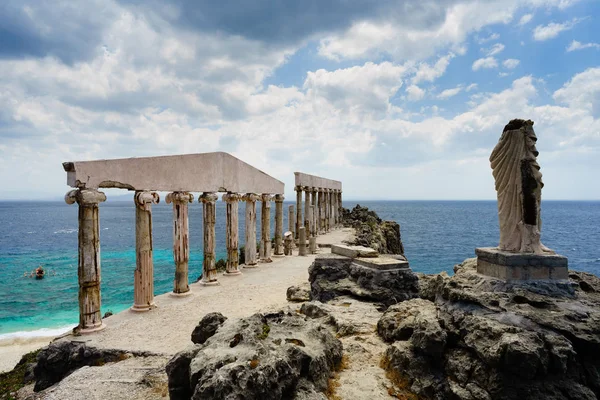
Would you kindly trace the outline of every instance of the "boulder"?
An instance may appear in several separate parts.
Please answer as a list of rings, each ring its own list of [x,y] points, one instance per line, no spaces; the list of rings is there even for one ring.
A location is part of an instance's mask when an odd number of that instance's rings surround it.
[[[368,262],[361,260],[361,265],[357,264],[353,259],[333,254],[324,254],[316,258],[309,268],[309,281],[311,285],[311,291],[312,299],[326,302],[340,296],[349,296],[366,301],[377,302],[387,306],[406,300],[417,297],[419,292],[417,276],[408,268],[382,269],[367,266]],[[394,265],[406,265],[406,263],[394,260]],[[378,259],[372,259],[375,266],[379,263]]]
[[[212,312],[205,315],[199,323],[194,329],[191,335],[191,342],[198,344],[202,344],[209,338],[215,334],[218,328],[228,319],[220,313],[216,312]]]
[[[321,399],[320,393],[326,389],[330,374],[340,364],[342,356],[342,344],[326,327],[299,314],[282,311],[274,314],[255,314],[247,318],[226,320],[216,333],[201,344],[179,353],[168,363],[169,391],[171,399],[280,399],[284,398]]]
[[[303,302],[310,301],[311,299],[310,287],[308,283],[303,284],[289,287],[287,290],[286,295],[287,300],[291,302]]]
[[[390,344],[385,355],[383,365],[389,371],[405,380],[412,393],[419,397],[435,399],[597,399],[600,395],[600,281],[594,275],[572,272],[571,282],[538,281],[510,283],[476,274],[476,259],[469,259],[456,267],[454,276],[423,277],[419,292],[424,299],[414,299],[389,307],[378,323],[378,334]]]
[[[347,209],[342,209],[342,219],[344,226],[352,227],[355,229],[356,237],[349,245],[362,246],[373,249],[380,254],[404,254],[404,250],[401,238],[400,229],[400,225],[394,221],[383,221],[375,212],[357,204],[351,211]]]

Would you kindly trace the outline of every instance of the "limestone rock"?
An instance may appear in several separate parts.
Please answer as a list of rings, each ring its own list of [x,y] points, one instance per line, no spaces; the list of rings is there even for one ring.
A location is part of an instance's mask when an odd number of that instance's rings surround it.
[[[401,238],[400,227],[398,223],[394,221],[382,221],[375,212],[357,204],[351,211],[347,209],[342,209],[342,221],[345,226],[353,227],[356,232],[356,239],[350,245],[362,246],[374,249],[380,254],[404,254],[404,250]]]
[[[347,295],[358,299],[383,303],[386,306],[410,299],[418,296],[418,283],[416,275],[408,268],[404,268],[389,270],[380,270],[356,264],[352,259],[332,254],[326,254],[316,258],[309,268],[309,281],[311,285],[312,299],[326,302],[337,297]]]
[[[49,387],[58,382],[74,371],[84,366],[90,366],[101,365],[108,362],[120,361],[127,358],[128,354],[123,351],[107,349],[100,349],[86,345],[85,343],[79,342],[64,341],[52,343],[48,346],[40,351],[37,358],[37,363],[34,368],[35,385],[34,391],[39,391]]]
[[[590,274],[572,273],[570,282],[531,282],[509,283],[475,273],[476,259],[469,259],[456,267],[454,276],[426,277],[420,288],[422,299],[410,300],[390,307],[378,322],[378,333],[391,344],[386,351],[384,362],[386,368],[406,380],[411,391],[419,397],[435,399],[597,399],[600,394],[600,279]]]
[[[296,286],[292,286],[287,289],[286,296],[287,300],[293,302],[303,302],[310,301],[311,299],[310,287],[308,283],[304,283]]]
[[[378,257],[379,253],[374,249],[362,246],[358,246],[338,245],[333,244],[331,247],[331,253],[340,255],[351,258],[363,257],[367,258],[371,258]]]
[[[205,315],[199,323],[194,329],[191,335],[191,339],[193,343],[199,344],[203,344],[206,340],[215,334],[218,329],[228,318],[217,312],[213,312]]]
[[[167,373],[169,377],[169,394],[172,399],[280,399],[284,398],[315,399],[323,398],[317,394],[325,390],[330,374],[341,361],[342,353],[342,344],[323,326],[295,313],[282,311],[274,314],[255,314],[250,317],[236,320],[226,320],[216,333],[203,343],[178,354],[167,364]]]

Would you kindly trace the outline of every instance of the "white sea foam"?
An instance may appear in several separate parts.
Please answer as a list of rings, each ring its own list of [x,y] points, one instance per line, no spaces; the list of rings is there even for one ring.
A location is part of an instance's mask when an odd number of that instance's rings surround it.
[[[31,331],[20,331],[4,334],[0,334],[0,346],[9,346],[11,345],[32,342],[42,339],[49,339],[66,333],[73,329],[76,325],[69,325],[57,328],[43,328]]]
[[[54,232],[54,234],[69,234],[77,232],[77,229],[61,229],[59,230]]]

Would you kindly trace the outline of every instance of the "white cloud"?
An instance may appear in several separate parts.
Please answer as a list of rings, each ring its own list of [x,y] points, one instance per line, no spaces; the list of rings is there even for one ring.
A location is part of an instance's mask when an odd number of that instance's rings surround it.
[[[457,87],[449,89],[447,89],[441,92],[437,97],[440,99],[447,99],[452,97],[458,94],[463,90],[463,86],[457,86]]]
[[[575,40],[573,40],[567,48],[566,51],[569,52],[591,48],[600,49],[600,44],[596,43],[582,43]]]
[[[533,16],[533,14],[524,14],[520,19],[518,23],[519,26],[523,26],[530,22],[532,20]]]
[[[415,85],[411,85],[406,88],[407,96],[410,101],[418,101],[422,99],[425,95],[425,91],[419,87]]]
[[[498,64],[497,60],[493,57],[488,57],[484,58],[481,58],[475,61],[472,65],[472,71],[476,71],[480,69],[486,69],[497,68]]]
[[[444,74],[449,64],[451,59],[454,58],[454,54],[451,53],[447,55],[439,58],[437,62],[433,65],[428,65],[430,64],[424,62],[420,63],[416,66],[416,73],[412,79],[412,83],[417,84],[426,81],[431,82],[440,77]]]
[[[473,83],[469,85],[465,88],[466,93],[467,92],[469,92],[477,88],[479,84]]]
[[[487,50],[487,56],[493,56],[502,52],[505,48],[505,46],[504,45],[500,43],[497,43]]]
[[[507,59],[502,62],[503,66],[508,69],[513,69],[517,67],[520,63],[520,60],[516,59]]]
[[[575,75],[569,82],[565,83],[563,87],[554,92],[553,97],[556,101],[567,105],[572,108],[576,108],[585,110],[593,115],[600,118],[600,68],[590,68],[582,72]]]
[[[558,23],[552,22],[547,25],[539,25],[534,28],[533,32],[533,36],[534,40],[539,41],[543,41],[551,39],[557,37],[561,32],[566,31],[571,29],[582,20],[574,17],[572,20],[562,23]]]
[[[493,33],[488,36],[483,38],[480,38],[477,40],[479,44],[482,44],[487,42],[496,40],[500,38],[500,35],[497,33]]]

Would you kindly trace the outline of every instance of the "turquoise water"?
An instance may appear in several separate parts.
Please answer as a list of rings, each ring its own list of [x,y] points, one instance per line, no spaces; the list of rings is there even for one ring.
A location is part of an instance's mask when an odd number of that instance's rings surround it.
[[[78,320],[77,247],[77,205],[69,206],[61,202],[0,202],[0,336],[9,333],[61,327],[76,324]],[[474,247],[497,246],[498,234],[496,203],[491,201],[465,202],[395,201],[360,202],[375,211],[384,219],[395,220],[400,223],[406,254],[413,270],[429,273],[452,271],[452,267],[466,258],[474,256]],[[102,267],[102,312],[110,311],[119,312],[131,306],[133,298],[133,273],[135,266],[135,210],[132,202],[109,202],[100,205],[100,228]],[[586,271],[600,275],[600,202],[543,202],[543,240],[546,245],[569,258],[570,268]],[[172,256],[172,207],[162,203],[153,207],[154,262],[155,266],[155,291],[156,295],[172,291],[174,271]],[[201,273],[202,257],[202,206],[195,202],[190,207],[190,282],[195,281]],[[217,258],[225,258],[225,204],[219,201],[217,205]],[[50,274],[44,279],[39,281],[22,275],[42,264]],[[244,243],[244,203],[240,203],[240,245]],[[355,202],[344,202],[345,207],[355,206]],[[284,227],[288,227],[286,211],[284,218]],[[260,222],[256,230],[260,233]],[[271,213],[274,220],[274,207]]]

